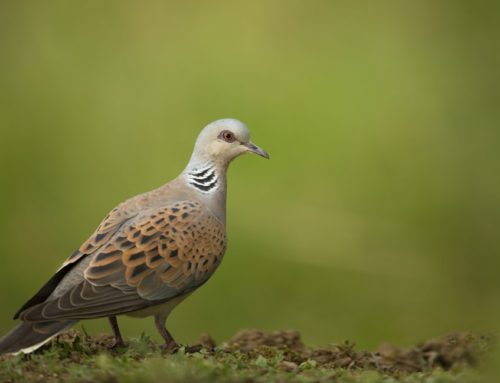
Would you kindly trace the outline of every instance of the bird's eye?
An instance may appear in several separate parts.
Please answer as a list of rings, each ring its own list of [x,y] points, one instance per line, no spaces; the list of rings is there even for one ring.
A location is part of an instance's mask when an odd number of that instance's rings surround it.
[[[234,133],[231,132],[227,130],[225,130],[220,133],[219,138],[220,138],[229,143],[231,143],[235,141],[235,137]]]

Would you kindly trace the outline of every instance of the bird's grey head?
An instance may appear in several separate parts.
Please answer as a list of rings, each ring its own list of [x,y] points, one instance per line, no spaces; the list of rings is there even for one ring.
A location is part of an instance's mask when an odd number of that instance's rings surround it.
[[[206,126],[199,135],[196,142],[191,161],[201,162],[206,161],[222,164],[228,164],[235,158],[246,153],[254,153],[265,158],[269,158],[268,153],[250,141],[250,133],[247,127],[239,120],[227,118],[215,121]]]

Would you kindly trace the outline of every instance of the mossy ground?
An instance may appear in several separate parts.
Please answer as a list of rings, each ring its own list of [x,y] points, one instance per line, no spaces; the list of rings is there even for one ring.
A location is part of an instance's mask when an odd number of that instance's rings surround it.
[[[474,368],[492,345],[491,339],[468,333],[458,333],[424,342],[412,348],[404,349],[390,345],[383,345],[375,352],[357,351],[352,342],[316,348],[305,347],[298,332],[292,331],[280,331],[269,333],[252,330],[242,331],[226,343],[216,346],[214,341],[207,335],[201,336],[199,344],[181,348],[174,353],[166,353],[146,336],[130,340],[126,348],[115,350],[108,349],[114,340],[108,335],[89,336],[79,331],[72,330],[60,336],[42,349],[28,356],[3,356],[0,360],[0,381],[5,382],[224,382],[325,382],[352,383],[474,383],[485,382]]]

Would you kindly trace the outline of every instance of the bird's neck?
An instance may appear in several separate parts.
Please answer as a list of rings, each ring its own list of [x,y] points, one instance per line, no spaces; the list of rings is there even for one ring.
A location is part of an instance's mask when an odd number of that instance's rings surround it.
[[[227,183],[226,179],[227,169],[227,164],[223,164],[207,160],[201,160],[194,158],[189,163],[181,176],[188,187],[198,196],[200,200],[204,201],[209,209],[216,215],[219,220],[225,223],[226,215],[226,193]]]

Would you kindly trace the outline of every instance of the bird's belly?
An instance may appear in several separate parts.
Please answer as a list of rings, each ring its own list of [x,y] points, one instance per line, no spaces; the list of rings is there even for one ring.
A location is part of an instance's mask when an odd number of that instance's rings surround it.
[[[192,293],[189,293],[184,295],[177,297],[164,303],[153,306],[137,311],[131,312],[124,315],[136,318],[142,318],[154,315],[159,313],[163,313],[166,316],[180,303]]]

